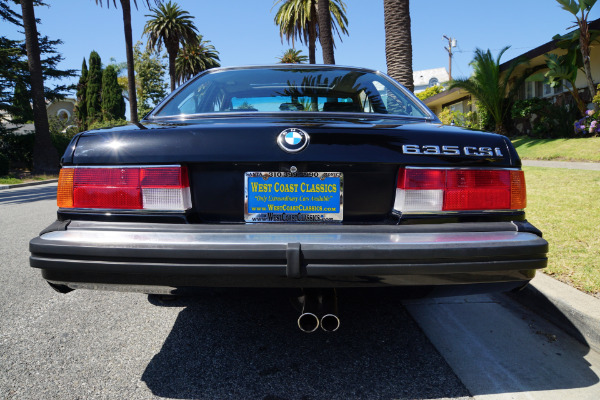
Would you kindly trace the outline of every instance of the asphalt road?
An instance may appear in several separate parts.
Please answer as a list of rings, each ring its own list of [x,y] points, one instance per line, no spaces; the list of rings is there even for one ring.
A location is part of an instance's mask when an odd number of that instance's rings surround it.
[[[387,295],[369,296],[364,292],[354,292],[340,300],[342,325],[337,333],[302,334],[296,326],[297,314],[282,291],[208,290],[200,296],[162,305],[147,295],[82,290],[63,295],[53,292],[42,279],[39,272],[28,266],[28,241],[55,219],[55,184],[0,191],[0,382],[0,399],[138,399],[161,398],[188,399],[317,399],[468,398],[468,392],[396,297]]]
[[[63,296],[47,287],[39,272],[28,265],[28,241],[55,219],[55,184],[0,191],[0,329],[0,399],[139,399],[162,398],[185,399],[486,399],[600,399],[600,356],[502,295],[417,300],[403,303],[394,292],[350,291],[340,293],[340,330],[335,333],[303,334],[296,326],[297,315],[282,290],[209,289],[196,297],[161,303],[156,298],[138,294],[79,290]]]

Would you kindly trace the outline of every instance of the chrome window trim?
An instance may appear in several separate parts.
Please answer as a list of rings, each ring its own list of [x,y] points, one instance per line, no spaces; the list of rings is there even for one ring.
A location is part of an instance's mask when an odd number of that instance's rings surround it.
[[[321,118],[346,116],[358,119],[386,119],[413,120],[428,122],[436,122],[437,117],[404,116],[396,114],[366,113],[348,112],[320,112],[306,111],[284,112],[258,112],[222,112],[204,113],[184,114],[168,116],[157,116],[146,119],[148,122],[171,121],[183,121],[201,118],[217,118],[240,117],[297,117],[301,116],[312,117],[321,117]]]

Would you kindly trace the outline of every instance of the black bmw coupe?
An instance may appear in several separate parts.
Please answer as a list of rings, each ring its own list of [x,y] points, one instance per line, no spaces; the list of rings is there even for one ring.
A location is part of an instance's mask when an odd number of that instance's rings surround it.
[[[200,287],[261,287],[304,288],[306,303],[324,305],[332,288],[397,286],[428,289],[433,294],[502,291],[521,287],[534,277],[536,269],[545,268],[548,245],[539,231],[525,219],[526,187],[520,159],[510,141],[504,136],[442,125],[435,115],[409,91],[382,73],[360,68],[310,65],[280,65],[276,66],[210,69],[179,87],[137,125],[83,132],[74,137],[63,157],[58,188],[58,220],[30,242],[31,263],[55,289],[64,292],[79,288],[106,289],[172,294]],[[338,328],[316,317],[301,325],[307,332],[320,325]]]

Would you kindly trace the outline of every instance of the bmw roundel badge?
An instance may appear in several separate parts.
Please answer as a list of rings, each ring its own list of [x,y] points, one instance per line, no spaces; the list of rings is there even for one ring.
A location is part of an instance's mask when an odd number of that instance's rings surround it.
[[[300,151],[304,149],[309,143],[309,135],[304,131],[300,129],[296,128],[288,128],[281,132],[278,137],[277,142],[280,148],[285,151],[291,153],[295,153]]]

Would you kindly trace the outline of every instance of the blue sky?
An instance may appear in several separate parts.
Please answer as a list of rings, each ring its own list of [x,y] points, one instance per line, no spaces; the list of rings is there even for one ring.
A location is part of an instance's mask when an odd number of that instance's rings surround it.
[[[442,35],[454,37],[458,42],[453,61],[453,77],[468,76],[471,71],[469,64],[475,48],[491,49],[495,55],[503,46],[510,45],[502,60],[505,61],[549,41],[554,34],[563,32],[572,25],[573,16],[560,8],[555,0],[411,0],[411,8],[414,70],[449,66]],[[178,0],[179,5],[195,17],[195,23],[204,38],[210,40],[220,53],[223,66],[240,65],[273,64],[290,45],[281,42],[274,18],[273,0],[234,1],[230,0],[209,1],[189,0]],[[94,0],[50,0],[51,7],[36,7],[36,15],[43,22],[38,26],[39,32],[53,39],[60,38],[65,42],[59,49],[65,59],[61,67],[80,70],[83,57],[88,57],[91,50],[96,50],[106,65],[113,56],[118,62],[125,61],[124,39],[121,10],[106,7],[106,0],[103,8],[96,5]],[[360,66],[386,71],[384,26],[383,21],[383,0],[346,0],[350,35],[336,41],[336,64]],[[132,9],[133,41],[142,40],[142,32],[148,10],[139,0],[139,10]],[[15,39],[21,37],[10,24],[3,22],[0,26],[0,34]],[[600,4],[590,14],[590,20],[600,18]],[[307,48],[297,42],[296,47],[307,54]],[[317,48],[317,63],[322,61],[320,48]]]

